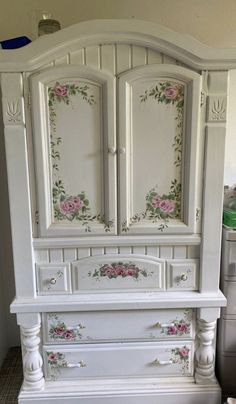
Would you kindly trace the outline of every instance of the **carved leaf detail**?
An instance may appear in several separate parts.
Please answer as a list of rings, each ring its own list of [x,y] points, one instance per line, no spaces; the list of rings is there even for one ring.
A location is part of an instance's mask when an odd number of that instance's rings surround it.
[[[13,123],[20,122],[21,120],[21,111],[19,107],[19,101],[20,100],[16,101],[7,102],[7,108],[6,112],[7,118],[9,122],[15,122]]]
[[[211,112],[212,113],[211,118],[213,120],[225,120],[226,116],[226,111],[225,100],[223,99],[216,99],[218,100],[214,100],[212,105]]]

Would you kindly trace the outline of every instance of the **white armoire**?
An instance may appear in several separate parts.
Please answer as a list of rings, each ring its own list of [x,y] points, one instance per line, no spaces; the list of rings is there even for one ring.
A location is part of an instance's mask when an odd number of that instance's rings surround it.
[[[15,51],[0,51],[1,90],[9,188],[16,291],[16,296],[11,306],[21,329],[24,380],[19,397],[19,404],[47,403],[110,404],[221,404],[221,391],[214,374],[216,322],[226,301],[219,289],[219,274],[224,154],[227,103],[228,69],[236,64],[231,51],[212,49],[184,36],[152,23],[132,20],[101,20],[80,23],[56,33],[42,37],[26,47]]]

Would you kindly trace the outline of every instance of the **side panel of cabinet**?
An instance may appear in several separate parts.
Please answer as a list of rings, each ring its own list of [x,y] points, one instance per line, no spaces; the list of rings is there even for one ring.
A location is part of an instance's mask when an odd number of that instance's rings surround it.
[[[95,71],[87,67],[67,67],[49,69],[38,75],[33,76],[31,80],[33,116],[33,128],[37,173],[39,212],[40,235],[45,236],[97,234],[116,234],[116,162],[115,111],[115,94],[114,79],[106,74]]]
[[[195,228],[196,178],[198,126],[200,103],[200,76],[196,73],[177,66],[165,65],[153,65],[135,69],[120,76],[119,83],[119,145],[120,203],[121,233],[144,234],[163,232],[172,233],[193,233]]]

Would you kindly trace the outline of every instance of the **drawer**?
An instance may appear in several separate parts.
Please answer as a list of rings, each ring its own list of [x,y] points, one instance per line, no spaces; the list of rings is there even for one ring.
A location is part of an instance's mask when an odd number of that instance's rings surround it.
[[[116,311],[89,312],[69,313],[52,313],[44,315],[44,342],[55,344],[55,342],[68,344],[82,342],[118,340],[120,339],[125,340],[145,339],[149,340],[156,339],[189,339],[194,338],[194,327],[195,313],[191,309],[182,310],[150,310]]]
[[[36,265],[36,273],[37,285],[38,295],[42,295],[66,294],[71,293],[70,269],[70,265],[68,263],[47,264]]]
[[[198,284],[199,260],[178,260],[167,260],[167,290],[175,291],[180,290],[198,290]]]
[[[95,292],[118,291],[120,292],[125,291],[150,290],[161,291],[165,290],[165,260],[157,259],[157,258],[140,255],[114,255],[107,255],[85,258],[75,262],[72,264],[73,284],[73,289],[74,293],[87,292]]]
[[[44,348],[44,358],[46,379],[71,380],[75,379],[96,378],[111,378],[142,377],[169,376],[189,376],[193,374],[193,343],[183,341],[178,343],[145,343],[137,344],[133,343],[107,344],[92,344],[80,346],[70,346],[66,347],[62,346],[53,346]]]
[[[222,290],[225,295],[227,299],[227,305],[224,309],[223,307],[223,314],[231,315],[235,315],[236,313],[236,282],[229,281],[225,281],[223,284],[223,290]]]
[[[223,352],[231,352],[236,353],[236,320],[221,319],[221,323],[220,328],[221,336],[223,340],[222,347]]]

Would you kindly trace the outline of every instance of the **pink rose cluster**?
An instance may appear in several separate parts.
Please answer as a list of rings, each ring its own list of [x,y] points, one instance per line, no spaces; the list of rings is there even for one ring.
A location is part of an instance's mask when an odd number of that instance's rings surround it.
[[[50,352],[48,355],[48,359],[51,363],[52,362],[56,363],[58,359],[58,354],[54,352]]]
[[[100,270],[101,277],[102,276],[106,276],[109,278],[117,278],[118,276],[122,277],[126,277],[128,276],[133,277],[137,277],[138,275],[139,269],[133,264],[113,264],[111,265],[104,265]]]
[[[55,326],[57,327],[53,327],[50,331],[54,338],[58,338],[68,340],[75,338],[72,330],[65,329],[67,328],[64,326]]]
[[[179,94],[179,87],[176,85],[172,86],[169,86],[164,89],[164,92],[166,99],[173,100],[173,101],[176,100]]]
[[[53,92],[55,96],[60,97],[67,97],[68,93],[68,91],[66,85],[64,85],[56,84],[54,88],[53,87]]]
[[[180,348],[178,352],[179,356],[182,358],[188,358],[189,352],[189,347],[188,349],[185,345],[184,347]]]
[[[178,335],[187,334],[188,332],[188,325],[186,323],[180,322],[178,323],[177,323],[173,326],[168,327],[167,330],[167,335]]]
[[[157,195],[153,197],[151,202],[152,206],[154,209],[158,209],[163,213],[167,214],[173,212],[173,211],[175,207],[175,201],[171,199],[163,199],[158,195]]]
[[[71,196],[60,202],[59,208],[60,206],[60,210],[63,215],[71,215],[76,213],[82,208],[83,204],[83,203],[79,196]]]

